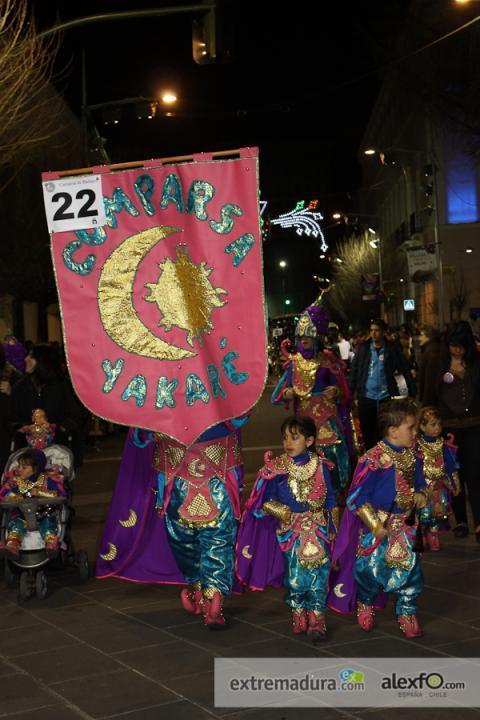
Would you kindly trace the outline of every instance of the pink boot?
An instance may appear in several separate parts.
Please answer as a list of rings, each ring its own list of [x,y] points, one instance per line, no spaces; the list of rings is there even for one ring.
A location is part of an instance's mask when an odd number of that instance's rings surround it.
[[[45,541],[45,550],[48,555],[54,555],[57,553],[59,546],[59,540],[57,536],[50,536]]]
[[[294,634],[301,634],[306,632],[308,623],[306,610],[302,610],[292,609],[292,629]]]
[[[361,602],[357,602],[357,621],[360,627],[366,632],[371,632],[374,627],[374,618],[375,612],[373,606],[368,606]]]
[[[7,541],[5,547],[6,551],[10,554],[16,557],[18,557],[20,550],[21,542],[17,539],[8,539],[8,537],[7,536]]]
[[[407,638],[410,639],[423,636],[423,634],[419,626],[418,620],[415,614],[403,614],[397,616],[397,618],[400,628],[404,633]]]
[[[7,541],[5,544],[5,550],[12,555],[16,557],[20,554],[20,547],[22,543],[21,539],[15,535],[7,535]]]
[[[428,545],[431,551],[439,551],[440,549],[439,535],[438,531],[434,531],[430,530],[428,533],[427,537]]]
[[[204,623],[207,628],[211,630],[216,630],[225,628],[226,624],[225,618],[223,617],[222,606],[222,594],[216,589],[209,600],[210,591],[203,595],[203,609]]]
[[[322,640],[326,638],[326,627],[325,618],[323,613],[311,610],[308,615],[308,631],[307,633],[314,644],[319,640]]]
[[[182,606],[188,614],[197,615],[202,615],[202,608],[201,604],[202,600],[202,593],[200,589],[192,590],[188,588],[182,588],[180,595],[180,599]]]

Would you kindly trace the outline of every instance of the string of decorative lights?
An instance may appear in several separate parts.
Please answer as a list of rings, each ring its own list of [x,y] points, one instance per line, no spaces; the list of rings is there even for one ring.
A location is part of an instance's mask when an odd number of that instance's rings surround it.
[[[318,221],[323,220],[323,215],[319,212],[311,211],[311,207],[317,208],[318,200],[312,201],[309,206],[305,209],[305,201],[301,200],[297,204],[295,208],[289,212],[280,215],[276,218],[270,219],[270,225],[278,225],[285,229],[296,228],[296,234],[300,236],[304,234],[308,237],[311,235],[315,238],[319,238],[321,251],[325,253],[328,248],[324,235]]]

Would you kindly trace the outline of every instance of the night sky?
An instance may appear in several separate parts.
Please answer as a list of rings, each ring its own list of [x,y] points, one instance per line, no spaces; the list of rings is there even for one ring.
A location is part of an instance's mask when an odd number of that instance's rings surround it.
[[[406,18],[407,0],[371,0],[337,3],[276,3],[247,0],[221,3],[232,20],[230,24],[232,63],[198,66],[192,60],[191,15],[100,23],[64,32],[56,66],[57,86],[75,112],[81,112],[81,49],[86,50],[87,105],[134,97],[155,97],[165,87],[173,88],[179,97],[175,117],[137,120],[134,105],[124,108],[120,124],[104,126],[100,112],[92,113],[112,163],[259,145],[261,191],[272,217],[292,209],[298,200],[317,198],[325,218],[335,209],[351,210],[351,195],[361,182],[356,155],[384,70],[394,51],[393,41]],[[304,275],[297,305],[316,291],[311,272],[329,272],[319,261],[316,241],[297,238],[294,232],[276,229],[265,244],[265,272],[273,282],[279,257],[289,257],[289,293]],[[57,22],[99,13],[182,4],[177,2],[119,0],[80,2],[61,0],[45,3],[33,3],[40,28],[50,27]]]

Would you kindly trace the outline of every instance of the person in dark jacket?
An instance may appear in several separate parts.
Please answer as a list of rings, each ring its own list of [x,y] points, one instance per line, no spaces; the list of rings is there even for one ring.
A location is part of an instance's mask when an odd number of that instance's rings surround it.
[[[441,358],[441,347],[439,334],[437,330],[431,326],[427,325],[423,325],[420,329],[418,341],[419,342],[417,382],[418,388],[418,400],[425,406],[437,405],[438,395],[435,385],[438,380],[440,374]]]
[[[451,502],[457,524],[453,531],[457,538],[466,537],[469,533],[465,488],[468,492],[468,497],[472,512],[476,542],[480,542],[480,481],[479,477],[480,457],[480,357],[470,325],[465,321],[458,321],[449,330],[442,345],[439,371],[436,375],[432,373],[427,376],[426,391],[431,394],[440,412],[445,435],[452,434],[458,449],[457,457],[459,464],[461,491]]]
[[[13,365],[8,362],[5,351],[4,346],[0,343],[0,474],[2,473],[10,453],[10,448],[12,437],[10,422],[10,409],[12,388],[21,380],[22,375]]]
[[[11,399],[11,419],[15,429],[31,422],[32,412],[36,409],[43,409],[49,422],[56,424],[56,429],[54,442],[71,446],[74,453],[76,466],[82,463],[82,441],[81,428],[85,413],[75,397],[69,383],[62,371],[58,354],[54,348],[48,345],[35,345],[26,358],[26,375],[13,389]],[[25,445],[25,434],[17,433],[15,443],[17,448]]]
[[[360,423],[366,449],[373,447],[380,439],[377,424],[378,409],[380,404],[400,394],[395,376],[395,372],[404,376],[409,396],[414,397],[416,393],[416,387],[409,368],[408,363],[400,347],[386,339],[387,325],[382,319],[374,319],[370,325],[370,338],[359,346],[352,362],[351,370],[348,381],[351,390],[358,402],[358,410]]]

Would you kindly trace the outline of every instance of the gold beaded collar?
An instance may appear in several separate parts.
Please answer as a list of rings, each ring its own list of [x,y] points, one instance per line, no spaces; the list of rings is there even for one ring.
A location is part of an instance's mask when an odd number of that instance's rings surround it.
[[[283,453],[277,460],[276,466],[281,471],[288,473],[288,484],[290,489],[298,502],[307,502],[312,489],[315,476],[318,467],[319,459],[317,455],[313,454],[306,464],[302,465],[296,464],[292,458]]]
[[[405,478],[411,486],[413,484],[415,464],[415,456],[411,449],[405,448],[401,451],[397,451],[390,447],[387,443],[380,441],[379,445],[381,446],[383,452],[390,457],[394,463],[396,468]]]

